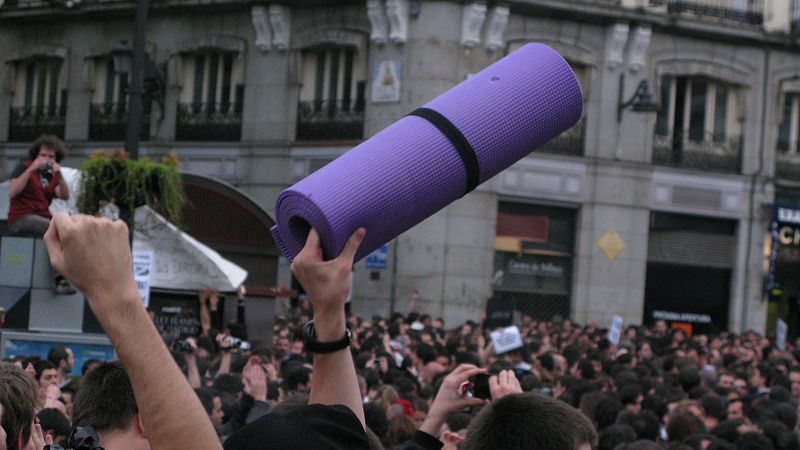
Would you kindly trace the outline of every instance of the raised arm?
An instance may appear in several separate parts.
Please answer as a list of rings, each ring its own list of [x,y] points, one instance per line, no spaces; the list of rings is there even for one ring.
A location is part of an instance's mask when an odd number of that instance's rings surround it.
[[[124,222],[79,215],[73,216],[58,212],[54,217],[45,238],[51,265],[85,294],[89,304],[114,346],[122,363],[128,370],[142,421],[153,449],[196,448],[217,449],[221,446],[212,425],[199,400],[171,356],[150,319],[141,301],[133,278],[132,259],[128,241],[128,230]]]
[[[293,272],[305,289],[313,306],[315,329],[315,339],[320,342],[333,342],[342,339],[346,331],[345,301],[349,292],[354,256],[366,233],[363,228],[359,228],[349,239],[340,255],[335,260],[323,261],[319,235],[315,230],[311,230],[304,248],[295,258],[291,267]],[[340,404],[349,407],[359,419],[363,427],[366,422],[354,364],[349,347],[330,353],[314,354],[314,374],[312,378],[309,402],[329,405]]]

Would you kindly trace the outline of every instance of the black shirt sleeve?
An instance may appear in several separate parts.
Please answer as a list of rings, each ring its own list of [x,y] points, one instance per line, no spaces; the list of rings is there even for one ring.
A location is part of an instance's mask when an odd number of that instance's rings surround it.
[[[20,162],[15,167],[12,172],[10,178],[13,179],[18,177],[24,173],[27,168],[24,163]]]
[[[444,444],[436,438],[422,431],[417,430],[411,439],[398,447],[398,450],[440,450]]]

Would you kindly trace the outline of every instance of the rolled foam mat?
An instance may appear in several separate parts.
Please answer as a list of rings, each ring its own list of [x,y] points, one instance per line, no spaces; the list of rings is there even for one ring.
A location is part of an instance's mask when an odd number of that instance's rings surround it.
[[[351,234],[359,227],[365,227],[368,232],[355,257],[357,261],[459,198],[578,122],[581,118],[583,101],[579,84],[567,62],[554,50],[544,44],[527,44],[436,98],[420,109],[401,119],[281,193],[276,202],[276,224],[271,230],[276,242],[285,256],[291,261],[303,247],[311,226],[320,234],[324,259],[334,258],[340,253]]]

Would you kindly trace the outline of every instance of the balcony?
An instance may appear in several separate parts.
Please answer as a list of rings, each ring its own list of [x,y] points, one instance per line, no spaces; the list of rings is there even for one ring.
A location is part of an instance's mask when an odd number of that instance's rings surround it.
[[[585,118],[582,118],[576,125],[562,133],[558,136],[549,141],[537,150],[538,152],[574,156],[583,156],[584,152],[585,132]]]
[[[125,141],[127,132],[127,103],[101,103],[91,105],[89,127],[89,139],[95,141]],[[150,108],[148,102],[143,102],[144,110],[141,125],[140,136],[140,140],[149,140]]]
[[[298,141],[359,140],[363,139],[364,119],[364,102],[348,100],[324,100],[320,101],[300,101],[298,105],[296,138]]]
[[[800,181],[800,155],[781,151],[776,152],[775,177],[796,181]]]
[[[756,25],[761,25],[763,22],[764,0],[749,0],[745,1],[733,0],[667,0],[668,12],[677,14],[684,13],[710,18],[717,18],[721,20],[729,20]]]
[[[229,103],[190,103],[178,105],[176,128],[176,140],[183,141],[239,141],[241,137],[242,113],[241,104]]]
[[[655,135],[652,160],[653,164],[669,166],[706,171],[726,173],[740,173],[741,169],[742,143],[742,136],[715,135],[707,133],[704,140],[683,137],[682,134],[676,133],[675,137]]]
[[[66,104],[56,106],[34,106],[12,107],[10,113],[9,134],[8,138],[10,142],[28,142],[34,140],[43,134],[51,134],[63,138],[65,129],[65,120]]]

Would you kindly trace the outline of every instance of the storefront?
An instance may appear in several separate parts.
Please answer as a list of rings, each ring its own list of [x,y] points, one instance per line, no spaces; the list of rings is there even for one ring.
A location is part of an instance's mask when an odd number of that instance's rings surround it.
[[[764,294],[769,300],[767,326],[768,335],[774,334],[776,319],[782,319],[788,326],[788,335],[795,338],[800,332],[800,199],[800,195],[780,190],[776,194],[776,203],[773,209],[772,220],[765,241],[764,256],[765,266]]]
[[[685,215],[652,212],[651,217],[645,290],[645,299],[643,323],[651,324],[657,320],[666,320],[671,326],[691,332],[704,332],[727,328],[736,235],[736,222],[732,221]]]
[[[539,320],[548,320],[558,316],[566,319],[571,313],[571,289],[575,227],[575,210],[570,209],[500,201],[498,211],[493,280],[494,298],[513,302],[515,310],[529,314]]]

